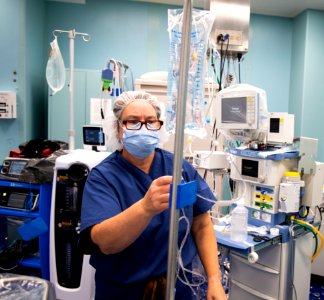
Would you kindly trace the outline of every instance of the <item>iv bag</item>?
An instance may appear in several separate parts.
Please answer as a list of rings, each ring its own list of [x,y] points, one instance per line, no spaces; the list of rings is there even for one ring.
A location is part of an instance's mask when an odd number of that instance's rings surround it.
[[[198,137],[205,135],[206,118],[205,113],[207,103],[204,98],[204,87],[207,43],[214,19],[214,14],[208,11],[193,9],[192,14],[192,23],[190,43],[190,52],[188,76],[188,86],[186,108],[185,132],[189,132]],[[182,29],[183,9],[173,9],[168,11],[169,52],[168,73],[168,88],[166,114],[166,130],[171,133],[175,132],[176,116],[176,105],[178,94],[178,86],[179,78]]]
[[[53,91],[53,95],[64,87],[65,81],[65,67],[64,63],[59,47],[57,40],[57,36],[51,43],[50,42],[51,48],[50,56],[47,63],[46,72],[46,79],[49,86],[52,90]]]

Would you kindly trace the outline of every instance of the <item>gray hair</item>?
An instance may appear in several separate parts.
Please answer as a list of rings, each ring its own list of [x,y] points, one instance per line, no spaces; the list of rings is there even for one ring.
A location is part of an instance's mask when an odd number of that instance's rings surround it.
[[[127,105],[135,101],[143,101],[148,103],[152,105],[156,112],[158,120],[161,115],[161,111],[159,102],[156,97],[146,92],[140,91],[128,91],[123,93],[118,97],[116,99],[113,104],[112,110],[113,114],[111,114],[106,118],[108,119],[105,125],[104,130],[107,136],[107,144],[108,150],[122,150],[122,145],[118,138],[118,121],[123,111]]]

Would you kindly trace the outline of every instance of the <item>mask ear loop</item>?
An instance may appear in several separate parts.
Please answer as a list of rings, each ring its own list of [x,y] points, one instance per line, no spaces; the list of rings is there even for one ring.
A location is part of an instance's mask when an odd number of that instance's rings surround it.
[[[119,131],[121,128],[123,134],[124,132],[124,127],[121,125],[120,120],[115,121],[117,122],[117,128],[118,142],[123,146],[124,146],[123,141],[123,135],[120,139],[120,131]]]

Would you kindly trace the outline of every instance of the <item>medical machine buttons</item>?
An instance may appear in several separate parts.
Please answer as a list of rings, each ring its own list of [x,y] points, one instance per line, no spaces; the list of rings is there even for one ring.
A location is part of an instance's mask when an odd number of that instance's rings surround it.
[[[252,211],[251,216],[253,217],[251,218],[260,219],[261,216],[259,211]]]
[[[269,223],[271,222],[271,215],[269,214],[264,213],[261,215],[261,219],[266,222]]]
[[[255,102],[254,98],[252,97],[248,97],[247,100],[247,122],[251,124],[254,122],[255,114],[254,108]]]

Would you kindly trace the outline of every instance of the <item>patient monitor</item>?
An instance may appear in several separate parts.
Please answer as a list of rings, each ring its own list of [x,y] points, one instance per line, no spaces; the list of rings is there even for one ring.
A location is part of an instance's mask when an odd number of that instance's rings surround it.
[[[101,126],[91,125],[87,125],[83,126],[83,139],[84,149],[88,150],[101,151],[105,151],[106,149],[105,144],[105,135]]]
[[[231,86],[217,93],[216,98],[216,127],[222,131],[227,136],[231,139],[239,139],[247,141],[251,139],[256,139],[262,133],[266,133],[269,127],[268,120],[267,100],[265,91],[252,85],[242,84],[236,84],[238,85]]]

